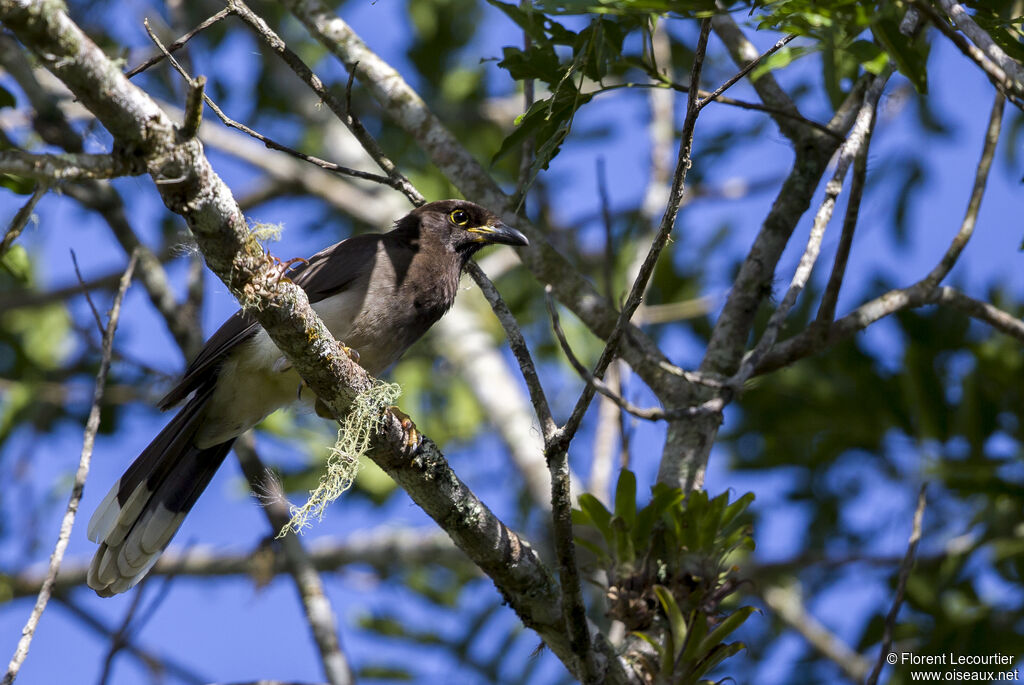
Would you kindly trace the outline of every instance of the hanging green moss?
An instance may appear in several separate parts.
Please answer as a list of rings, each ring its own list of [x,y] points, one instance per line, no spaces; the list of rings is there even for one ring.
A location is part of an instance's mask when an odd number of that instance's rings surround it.
[[[312,525],[310,519],[315,517],[318,521],[322,520],[326,507],[350,487],[358,471],[360,461],[368,452],[371,438],[382,417],[384,408],[393,404],[402,393],[399,384],[376,381],[368,390],[356,396],[338,432],[337,439],[326,462],[326,469],[315,489],[311,490],[307,502],[301,506],[290,505],[291,520],[278,532],[278,538],[285,536],[290,531],[299,532]]]

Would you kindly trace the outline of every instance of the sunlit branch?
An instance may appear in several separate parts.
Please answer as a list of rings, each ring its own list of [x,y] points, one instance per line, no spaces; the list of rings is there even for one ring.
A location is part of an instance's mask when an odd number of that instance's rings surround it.
[[[11,685],[16,678],[26,657],[43,612],[47,605],[68,544],[89,471],[95,437],[99,429],[102,401],[113,348],[113,340],[120,314],[122,301],[130,283],[137,259],[133,255],[122,277],[109,314],[103,337],[103,354],[97,374],[92,403],[86,425],[80,459],[68,504],[61,523],[59,535],[49,563],[47,574],[40,588],[35,604],[23,630],[19,642],[2,681],[3,685]]]

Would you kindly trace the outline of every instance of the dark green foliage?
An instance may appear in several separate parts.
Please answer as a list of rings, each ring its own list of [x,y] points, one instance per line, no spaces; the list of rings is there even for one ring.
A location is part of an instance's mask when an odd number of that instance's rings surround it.
[[[617,482],[613,512],[608,510],[590,493],[579,496],[579,509],[573,511],[574,523],[585,531],[586,526],[598,531],[603,545],[580,536],[577,543],[591,551],[608,576],[607,615],[619,621],[650,645],[659,658],[642,666],[649,673],[672,683],[695,683],[726,658],[739,652],[744,644],[723,642],[755,611],[752,607],[723,610],[721,604],[738,589],[735,566],[729,561],[738,550],[752,551],[755,546],[743,514],[755,497],[750,492],[730,504],[726,493],[710,499],[705,491],[693,491],[686,498],[681,490],[661,484],[653,486],[651,501],[637,511],[635,475],[623,469]]]

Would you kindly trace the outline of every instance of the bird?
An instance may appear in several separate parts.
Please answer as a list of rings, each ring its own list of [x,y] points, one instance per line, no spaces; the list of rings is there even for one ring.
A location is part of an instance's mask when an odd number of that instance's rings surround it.
[[[239,309],[207,340],[180,380],[157,404],[164,411],[184,401],[184,405],[113,485],[90,519],[87,538],[99,545],[88,570],[87,584],[103,598],[124,592],[136,585],[152,568],[223,461],[237,437],[279,408],[302,400],[301,378],[263,329],[249,313]],[[352,356],[374,377],[387,369],[454,304],[461,272],[473,254],[488,244],[528,245],[528,239],[489,210],[466,200],[442,200],[422,205],[397,221],[390,232],[352,236],[300,262],[284,275],[305,291],[312,306],[335,338],[356,353]]]

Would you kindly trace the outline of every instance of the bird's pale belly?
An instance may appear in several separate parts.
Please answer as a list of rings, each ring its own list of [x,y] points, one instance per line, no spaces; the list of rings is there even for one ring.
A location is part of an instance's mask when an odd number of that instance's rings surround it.
[[[291,366],[281,363],[282,355],[262,328],[254,337],[229,356],[219,371],[217,385],[208,403],[205,418],[194,439],[196,447],[206,448],[236,437],[261,421],[272,412],[296,400],[302,379]],[[312,401],[312,393],[306,392],[304,397]]]
[[[205,411],[205,418],[194,439],[196,447],[206,448],[236,437],[257,424],[277,409],[299,401],[312,407],[314,396],[311,391],[299,392],[302,380],[264,330],[260,329],[252,338],[230,353],[219,370],[217,384]],[[405,351],[442,312],[438,312],[427,321],[413,322],[386,317],[388,306],[370,307],[355,315],[364,304],[363,297],[347,297],[342,295],[314,304],[314,308],[337,340],[358,351],[360,364],[372,375],[378,375],[402,355]]]

